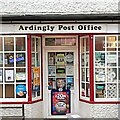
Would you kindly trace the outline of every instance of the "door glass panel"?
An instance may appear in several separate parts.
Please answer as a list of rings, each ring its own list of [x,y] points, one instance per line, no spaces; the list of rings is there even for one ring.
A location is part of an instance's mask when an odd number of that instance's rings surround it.
[[[48,88],[49,90],[56,89],[73,89],[74,87],[74,53],[72,52],[49,52],[48,55]]]

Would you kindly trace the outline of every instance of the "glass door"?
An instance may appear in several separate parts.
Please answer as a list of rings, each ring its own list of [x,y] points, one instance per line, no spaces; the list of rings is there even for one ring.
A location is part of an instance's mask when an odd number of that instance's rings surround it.
[[[71,96],[72,98],[71,91],[75,90],[74,89],[74,77],[75,79],[74,72],[74,52],[70,51],[71,52],[57,52],[53,51],[55,52],[49,52],[47,53],[48,61],[48,67],[47,65],[48,71],[48,90],[50,102],[49,107],[49,114],[52,115],[65,115],[69,113],[71,113],[71,103],[72,105]]]

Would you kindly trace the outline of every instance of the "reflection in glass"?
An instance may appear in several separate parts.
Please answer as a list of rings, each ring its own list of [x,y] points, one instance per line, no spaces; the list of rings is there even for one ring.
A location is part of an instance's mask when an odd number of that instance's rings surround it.
[[[107,37],[107,41],[106,48],[107,46],[107,51],[116,51],[117,49],[117,40],[116,36],[109,36]]]
[[[14,84],[6,84],[5,87],[5,98],[14,98]]]
[[[75,46],[76,44],[76,38],[74,37],[63,37],[65,38],[60,37],[58,38],[45,38],[45,46]]]
[[[90,84],[87,83],[86,86],[86,97],[90,97]]]
[[[95,37],[95,51],[104,51],[105,49],[105,37],[100,36],[102,37],[98,36],[100,37]]]
[[[35,50],[35,38],[33,37],[31,41],[31,47],[33,53]]]
[[[19,51],[25,51],[25,37],[16,37],[16,50]]]
[[[120,52],[118,52],[118,66],[120,66]]]
[[[85,69],[84,68],[80,69],[82,70],[82,74],[81,72],[82,77],[82,81],[85,81]]]
[[[4,66],[3,65],[3,55],[4,54],[0,53],[0,67]]]
[[[40,39],[42,38],[36,38],[36,52],[39,52],[40,46]]]
[[[40,66],[40,56],[39,55],[41,54],[37,53],[36,54],[36,66]]]
[[[0,82],[3,82],[3,69],[0,68]]]
[[[0,38],[0,51],[4,50],[3,49],[3,40],[1,36]]]
[[[55,38],[45,38],[45,46],[55,46]]]
[[[89,51],[90,44],[89,43],[90,41],[87,37],[86,40],[86,51]]]
[[[120,82],[118,85],[118,89],[119,97],[120,99]]]
[[[4,50],[7,51],[14,51],[14,37],[5,37],[4,40]]]
[[[86,94],[85,87],[85,83],[82,83],[82,89],[81,93],[83,94],[80,95],[85,96]]]
[[[81,56],[81,65],[84,66],[85,66],[85,53],[82,53]]]
[[[118,51],[120,51],[120,36],[118,36]]]
[[[81,38],[81,52],[85,52],[85,43],[83,38]]]
[[[3,86],[4,85],[0,84],[0,98],[3,98]]]
[[[32,53],[32,66],[35,66],[35,53]]]

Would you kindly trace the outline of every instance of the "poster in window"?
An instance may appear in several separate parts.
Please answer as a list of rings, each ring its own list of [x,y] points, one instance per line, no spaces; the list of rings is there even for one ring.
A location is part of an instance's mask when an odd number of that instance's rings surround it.
[[[56,80],[56,84],[57,90],[61,91],[64,90],[65,90],[66,86],[66,79],[64,78],[57,78]]]
[[[55,76],[56,72],[56,66],[48,66],[48,76]]]
[[[56,76],[60,76],[58,77],[63,76],[64,78],[65,74],[66,70],[65,71],[65,66],[57,66],[56,71]]]
[[[73,52],[67,52],[65,56],[66,63],[68,64],[72,64],[73,66],[74,61],[74,57]]]
[[[14,70],[5,70],[5,74],[6,82],[10,82],[14,81]]]
[[[72,90],[74,86],[74,78],[71,76],[67,76],[67,89],[71,89]]]
[[[0,82],[4,81],[3,80],[2,77],[3,79],[3,72],[0,68]]]
[[[56,64],[59,65],[64,65],[65,63],[65,57],[64,53],[57,53],[56,56]]]
[[[16,60],[17,66],[22,65],[24,66],[25,62],[25,53],[20,53],[16,54]]]
[[[50,52],[49,54],[48,52],[48,64],[50,65],[54,65],[55,63],[55,53],[54,52]]]
[[[16,72],[16,81],[19,82],[24,82],[26,80],[26,76],[25,72]]]
[[[68,75],[72,75],[73,77],[74,71],[74,67],[69,65],[70,66],[66,66],[66,74]]]
[[[26,98],[27,91],[26,90],[26,85],[24,84],[17,84],[16,87],[16,97],[19,98]]]
[[[56,83],[55,78],[48,78],[48,90],[55,89],[56,89]]]
[[[38,91],[36,92],[40,91],[40,68],[38,67],[34,67],[33,70],[33,76],[34,76],[33,80],[33,84],[32,89],[34,91]]]
[[[98,67],[104,67],[105,65],[105,53],[100,52],[96,52],[95,55],[95,66]]]
[[[65,115],[69,113],[70,113],[70,108],[71,110],[70,105],[70,90],[60,91],[62,92],[60,92],[56,90],[52,90],[51,93],[51,114],[54,115]]]

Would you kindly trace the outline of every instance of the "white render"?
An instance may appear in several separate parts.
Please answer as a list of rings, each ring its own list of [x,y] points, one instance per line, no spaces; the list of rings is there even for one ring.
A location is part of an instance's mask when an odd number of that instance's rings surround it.
[[[82,0],[0,0],[0,15],[29,15],[52,14],[105,14],[114,13],[118,13],[119,9],[119,0],[84,0],[86,1]]]
[[[76,114],[77,114],[82,118],[118,118],[119,114],[118,109],[120,109],[117,104],[91,104],[83,102],[79,102],[79,109]],[[37,103],[25,105],[25,117],[28,118],[41,118],[45,117],[43,115],[44,110],[43,112],[43,102],[39,102]],[[20,116],[22,115],[21,110],[16,108],[17,109],[9,109],[11,108],[5,109],[1,108],[3,106],[11,107],[10,106],[18,107],[22,105],[11,105],[5,104],[7,105],[0,105],[0,112],[0,116]]]

